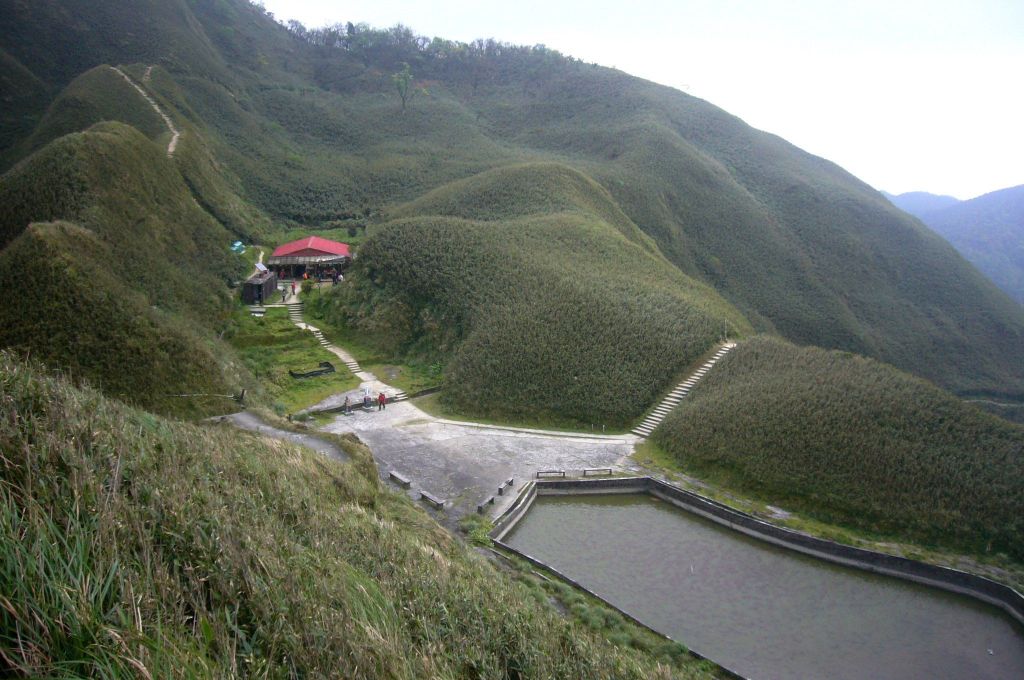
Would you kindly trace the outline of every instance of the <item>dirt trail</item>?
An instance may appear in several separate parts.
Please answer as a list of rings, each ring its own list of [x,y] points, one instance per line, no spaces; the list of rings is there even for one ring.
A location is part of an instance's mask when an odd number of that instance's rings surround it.
[[[157,114],[161,116],[172,136],[167,148],[167,156],[173,157],[179,139],[181,134],[174,124],[170,117],[162,110],[156,102],[145,90],[118,67],[109,67],[123,77],[151,106]],[[148,81],[152,67],[148,67],[143,81]]]

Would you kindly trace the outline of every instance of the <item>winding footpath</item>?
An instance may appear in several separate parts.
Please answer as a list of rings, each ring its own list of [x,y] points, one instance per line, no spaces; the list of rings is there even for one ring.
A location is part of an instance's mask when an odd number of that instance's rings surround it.
[[[163,120],[171,134],[171,138],[167,148],[167,153],[168,157],[173,157],[181,134],[174,124],[170,117],[163,111],[152,97],[147,93],[143,87],[130,78],[124,71],[117,67],[111,66],[110,68],[126,80],[149,104],[153,109]],[[149,66],[146,70],[143,80],[145,82],[149,81],[153,67]]]

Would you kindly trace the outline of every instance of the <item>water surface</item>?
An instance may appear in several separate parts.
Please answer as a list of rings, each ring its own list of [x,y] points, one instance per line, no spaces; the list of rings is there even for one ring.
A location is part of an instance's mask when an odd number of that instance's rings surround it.
[[[541,496],[504,541],[557,569],[645,623],[748,678],[886,678],[1024,678],[1024,629],[1001,610],[961,595],[829,563],[755,540],[647,495],[578,495],[570,496]]]

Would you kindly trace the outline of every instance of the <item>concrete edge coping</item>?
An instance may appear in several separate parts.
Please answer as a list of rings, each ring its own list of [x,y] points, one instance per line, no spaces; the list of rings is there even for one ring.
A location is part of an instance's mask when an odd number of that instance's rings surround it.
[[[599,595],[563,573],[538,559],[503,542],[499,539],[492,538],[493,543],[502,549],[523,559],[532,565],[545,570],[555,575],[559,579],[599,601],[635,625],[661,638],[681,645],[685,648],[688,655],[699,660],[706,660],[716,664],[724,673],[726,677],[744,680],[745,677],[724,666],[713,659],[702,654],[685,644],[655,629],[626,612]]]
[[[493,541],[503,539],[527,511],[537,495],[565,495],[595,493],[648,493],[681,509],[706,518],[728,528],[769,543],[830,562],[909,581],[968,596],[1001,609],[1024,626],[1024,596],[1008,585],[968,572],[833,542],[772,524],[695,493],[647,476],[603,479],[554,479],[531,481],[531,493],[523,495],[498,518],[490,535]]]
[[[547,430],[506,426],[445,419],[435,419],[434,422],[441,424],[503,431],[558,438],[569,438],[595,440],[606,443],[634,442],[638,438],[631,434],[609,435],[604,434]]]

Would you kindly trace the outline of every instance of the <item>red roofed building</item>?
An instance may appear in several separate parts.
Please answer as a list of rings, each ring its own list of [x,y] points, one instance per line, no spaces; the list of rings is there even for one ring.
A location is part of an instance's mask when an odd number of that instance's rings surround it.
[[[275,249],[273,253],[266,261],[267,266],[280,268],[282,278],[301,276],[306,270],[312,275],[323,275],[341,271],[351,260],[350,250],[347,244],[329,240],[316,236],[310,236],[284,244]]]

